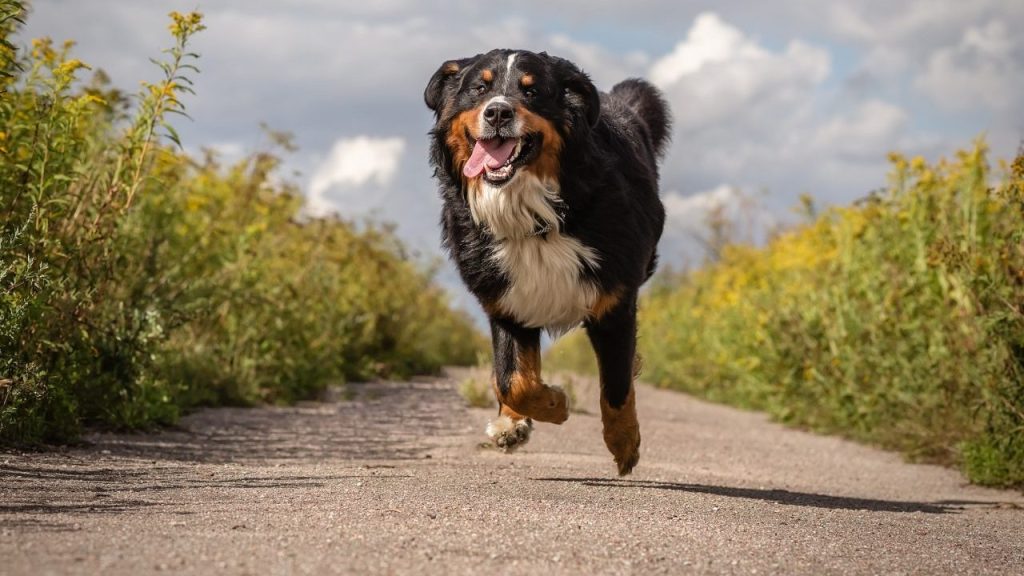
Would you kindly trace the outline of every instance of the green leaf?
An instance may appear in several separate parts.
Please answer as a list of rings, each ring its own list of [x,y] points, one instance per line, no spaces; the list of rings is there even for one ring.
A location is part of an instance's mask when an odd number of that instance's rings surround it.
[[[183,145],[177,132],[172,125],[166,122],[161,121],[161,125],[167,132],[166,136],[173,142],[177,145],[179,149],[183,149]]]

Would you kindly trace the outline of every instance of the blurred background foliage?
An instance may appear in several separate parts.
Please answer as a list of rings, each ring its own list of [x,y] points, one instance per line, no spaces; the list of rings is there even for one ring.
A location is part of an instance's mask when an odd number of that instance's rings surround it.
[[[181,99],[189,93],[199,55],[189,52],[189,39],[204,28],[199,14],[171,14],[171,46],[155,64],[161,79],[132,97],[111,86],[101,72],[82,80],[89,66],[71,57],[72,44],[40,39],[21,52],[10,41],[24,14],[22,2],[0,0],[0,381],[0,441],[21,443],[74,441],[84,425],[129,429],[173,422],[184,409],[200,405],[287,402],[315,396],[328,385],[349,380],[437,371],[443,364],[473,364],[485,342],[466,314],[452,310],[429,265],[412,258],[387,226],[303,216],[302,193],[276,175],[278,153],[290,150],[288,136],[271,133],[268,148],[225,167],[212,152],[196,159],[184,153],[171,121],[186,114]]]
[[[889,187],[855,204],[816,213],[809,201],[801,208],[807,222],[777,234],[763,247],[725,243],[701,269],[658,277],[641,304],[640,348],[647,380],[714,400],[765,411],[785,423],[848,436],[905,452],[911,459],[960,465],[972,481],[996,485],[1024,485],[1024,155],[992,171],[982,142],[970,149],[934,165],[893,154]],[[556,344],[548,354],[546,366],[594,373],[595,365],[584,333],[578,332]]]

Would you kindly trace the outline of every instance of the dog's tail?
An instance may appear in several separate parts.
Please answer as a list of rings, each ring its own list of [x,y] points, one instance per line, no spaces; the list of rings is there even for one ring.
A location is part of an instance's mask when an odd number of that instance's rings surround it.
[[[667,103],[658,89],[646,81],[638,78],[631,78],[616,84],[611,91],[612,96],[619,99],[637,114],[646,125],[650,135],[655,154],[659,157],[663,155],[670,137],[671,125],[671,114]]]

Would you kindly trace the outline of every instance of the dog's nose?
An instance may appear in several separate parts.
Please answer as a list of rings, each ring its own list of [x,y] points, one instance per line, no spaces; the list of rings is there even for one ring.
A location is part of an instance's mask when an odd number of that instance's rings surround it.
[[[486,122],[491,126],[496,129],[512,122],[514,115],[514,110],[510,104],[503,102],[493,102],[486,107],[483,114]]]

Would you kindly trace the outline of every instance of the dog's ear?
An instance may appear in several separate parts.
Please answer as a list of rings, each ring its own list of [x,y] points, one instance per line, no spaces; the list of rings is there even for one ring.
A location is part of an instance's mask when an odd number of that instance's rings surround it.
[[[424,100],[428,108],[436,112],[440,109],[446,88],[455,80],[459,77],[461,73],[480,57],[479,55],[473,57],[455,60],[450,60],[443,63],[431,78],[424,92]]]
[[[600,98],[598,90],[587,74],[569,61],[561,58],[554,58],[557,62],[560,69],[565,101],[569,106],[579,110],[583,113],[590,127],[596,124],[600,116]]]

